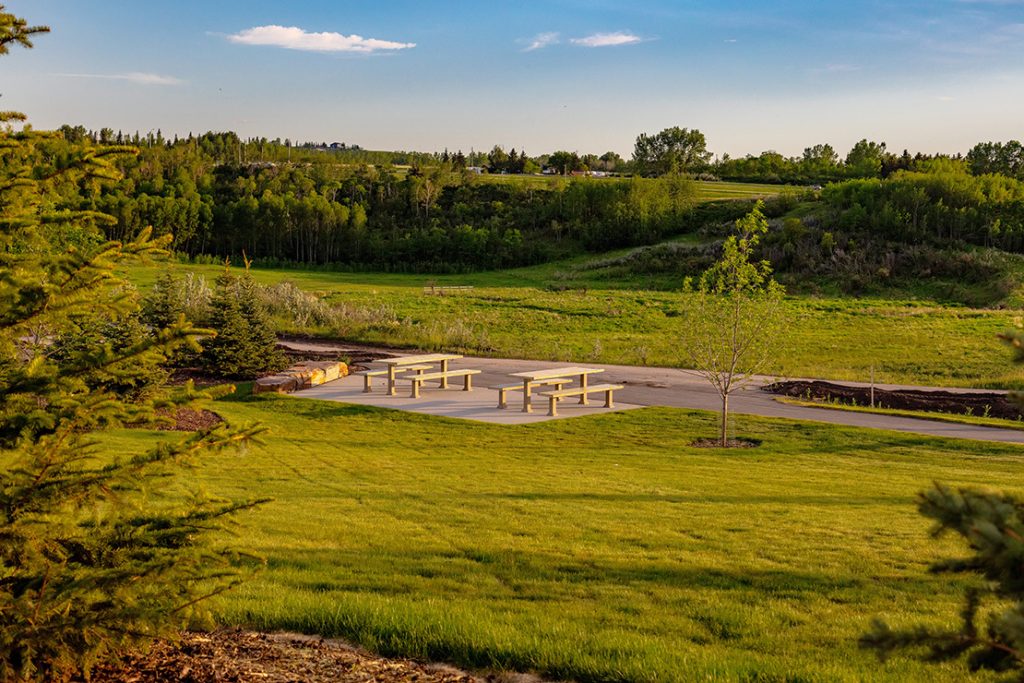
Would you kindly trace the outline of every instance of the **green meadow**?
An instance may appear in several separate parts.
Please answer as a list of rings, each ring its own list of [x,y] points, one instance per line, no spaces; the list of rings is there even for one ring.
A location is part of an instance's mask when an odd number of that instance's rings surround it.
[[[802,188],[786,185],[721,181],[695,181],[696,197],[699,201],[707,201],[723,199],[746,199],[778,195],[782,191],[794,191]],[[538,188],[562,187],[574,179],[570,177],[547,175],[520,175],[483,174],[473,177],[479,182],[498,184],[507,184]],[[592,178],[603,182],[629,182],[629,178],[610,177],[608,178]]]
[[[256,280],[269,284],[286,280],[346,310],[345,322],[329,329],[298,325],[281,318],[283,331],[425,350],[456,350],[473,354],[551,360],[669,366],[681,364],[676,338],[681,325],[679,291],[625,287],[623,283],[562,277],[582,261],[578,260],[512,270],[443,276],[356,273],[278,269],[253,269]],[[773,372],[781,377],[814,377],[839,380],[869,381],[873,367],[877,382],[1012,388],[1024,386],[1024,372],[1010,365],[1009,354],[996,337],[1013,325],[1015,313],[1005,310],[980,309],[909,297],[899,298],[794,295],[788,298],[789,325],[784,353]],[[145,290],[163,270],[200,273],[211,283],[223,266],[169,263],[133,268],[129,276]],[[436,297],[423,292],[426,285],[470,285],[474,289]]]
[[[954,541],[929,539],[927,522],[915,511],[914,495],[934,481],[1022,492],[1020,448],[749,417],[737,418],[737,433],[762,441],[759,448],[724,451],[691,447],[690,443],[715,431],[714,415],[694,411],[654,408],[515,427],[482,424],[288,397],[223,400],[212,407],[233,421],[260,421],[269,428],[265,446],[209,459],[188,481],[230,498],[270,497],[274,501],[244,515],[231,545],[262,557],[265,563],[244,586],[215,600],[211,607],[220,623],[345,637],[381,653],[452,662],[472,668],[524,671],[579,681],[856,681],[975,680],[959,665],[926,665],[900,657],[882,665],[856,641],[876,616],[896,624],[953,624],[966,582],[927,573],[928,563],[963,551]],[[107,437],[109,449],[124,453],[175,436],[123,430]]]

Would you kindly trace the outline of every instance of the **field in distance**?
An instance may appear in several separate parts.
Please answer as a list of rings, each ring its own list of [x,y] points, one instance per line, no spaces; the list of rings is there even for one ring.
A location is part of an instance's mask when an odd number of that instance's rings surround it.
[[[800,190],[800,187],[775,184],[767,184],[721,181],[695,181],[698,201],[707,201],[721,199],[748,199],[773,196],[783,192]],[[543,188],[560,187],[574,179],[570,177],[547,175],[521,175],[481,174],[475,177],[479,182],[496,183],[510,183]],[[592,179],[604,182],[629,182],[628,178],[609,177]]]
[[[527,671],[577,681],[821,681],[992,680],[969,675],[962,665],[925,665],[899,657],[884,665],[855,644],[874,616],[883,616],[896,625],[953,623],[966,585],[960,579],[928,574],[929,562],[963,552],[953,540],[935,542],[915,508],[914,495],[935,480],[961,485],[994,486],[1018,494],[1021,457],[1017,447],[755,418],[738,418],[736,432],[762,441],[761,447],[728,453],[690,447],[692,440],[715,432],[714,415],[657,407],[521,427],[490,425],[287,397],[220,401],[212,407],[232,420],[262,422],[270,428],[265,447],[207,460],[189,481],[231,498],[271,497],[274,501],[245,516],[230,545],[265,557],[265,566],[248,582],[211,605],[220,622],[349,638],[375,651],[480,667]],[[168,437],[166,433],[121,431],[105,440],[110,452],[130,452]]]
[[[559,270],[571,267],[571,261],[506,271],[441,276],[357,273],[280,269],[253,269],[254,278],[267,285],[287,281],[339,308],[338,319],[328,325],[297,321],[287,305],[277,310],[282,331],[400,347],[516,358],[678,367],[682,361],[676,341],[683,319],[679,316],[681,292],[610,287],[608,283],[574,279],[568,289],[560,289]],[[925,385],[1012,388],[1024,386],[1024,371],[1011,365],[1009,352],[996,337],[1014,324],[1013,312],[941,304],[928,300],[815,296],[791,296],[786,301],[790,322],[784,353],[773,373],[781,377],[809,377],[838,380],[868,381],[873,367],[876,381]],[[211,285],[224,266],[172,264],[132,268],[130,277],[145,290],[165,268],[180,274],[191,272],[203,275]],[[432,296],[423,292],[427,284],[474,287],[442,296]]]

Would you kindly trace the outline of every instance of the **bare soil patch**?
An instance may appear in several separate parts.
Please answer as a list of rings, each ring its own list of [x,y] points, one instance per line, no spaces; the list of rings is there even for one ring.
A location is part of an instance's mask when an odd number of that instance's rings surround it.
[[[739,438],[735,439],[727,439],[726,446],[722,446],[720,438],[700,438],[690,443],[690,447],[701,448],[755,448],[761,445],[761,442],[756,440]]]
[[[94,670],[91,683],[239,683],[257,681],[268,683],[365,683],[369,682],[468,683],[508,679],[479,678],[449,666],[424,664],[408,660],[382,658],[366,653],[340,641],[292,634],[269,634],[233,629],[206,633],[185,633],[179,643],[158,642],[148,653],[131,657],[118,665],[104,665]]]
[[[1023,416],[1021,407],[1009,400],[1006,394],[994,392],[965,392],[906,390],[887,390],[875,388],[875,406],[888,409],[921,411],[990,417],[1015,420]],[[770,393],[816,401],[830,401],[849,405],[870,406],[870,388],[850,386],[820,381],[786,381],[766,385],[761,389]]]
[[[173,423],[156,425],[155,429],[171,431],[184,431],[191,432],[216,426],[224,421],[219,415],[211,411],[203,409],[181,408],[174,412],[167,410],[156,412],[161,417],[171,418]]]

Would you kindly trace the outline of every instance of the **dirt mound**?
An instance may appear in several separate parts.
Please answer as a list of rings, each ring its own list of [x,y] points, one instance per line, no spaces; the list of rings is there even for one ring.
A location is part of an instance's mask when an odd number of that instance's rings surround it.
[[[171,418],[174,423],[157,425],[155,429],[174,431],[195,431],[212,427],[223,422],[223,418],[211,411],[202,409],[181,408],[173,412],[169,410],[157,411],[158,416]]]
[[[994,392],[962,392],[910,390],[887,390],[875,388],[874,392],[875,406],[889,409],[910,410],[993,417],[1014,420],[1024,417],[1020,406],[1008,399],[1007,394]],[[816,401],[830,401],[849,405],[870,406],[870,388],[843,385],[820,381],[785,381],[763,386],[762,390],[770,393]]]
[[[484,680],[447,666],[425,665],[410,661],[378,658],[339,642],[291,634],[268,634],[237,630],[225,630],[212,633],[186,633],[177,644],[159,642],[146,654],[129,658],[119,666],[105,665],[93,671],[91,683],[239,683],[257,681],[268,683],[302,682],[306,683],[403,682],[432,683],[474,683]]]

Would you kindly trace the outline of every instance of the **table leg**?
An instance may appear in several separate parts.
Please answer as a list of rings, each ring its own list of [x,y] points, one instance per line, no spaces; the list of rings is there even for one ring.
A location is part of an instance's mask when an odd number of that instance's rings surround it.
[[[530,380],[524,380],[523,394],[524,398],[523,408],[522,412],[528,413],[532,413],[531,390],[531,384]]]
[[[581,374],[580,379],[580,387],[584,390],[580,397],[579,404],[584,405],[588,405],[588,399],[586,391],[588,386],[588,374]]]
[[[441,360],[441,373],[447,373],[448,369],[448,360]],[[440,381],[440,388],[445,390],[448,386],[447,376],[443,376]]]
[[[396,392],[395,390],[396,386],[396,365],[388,365],[388,396],[395,396]]]

